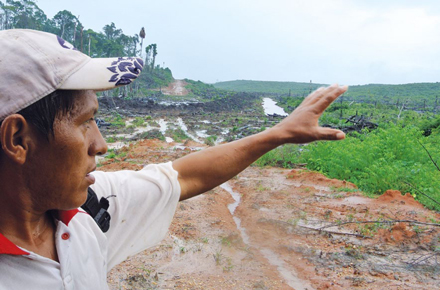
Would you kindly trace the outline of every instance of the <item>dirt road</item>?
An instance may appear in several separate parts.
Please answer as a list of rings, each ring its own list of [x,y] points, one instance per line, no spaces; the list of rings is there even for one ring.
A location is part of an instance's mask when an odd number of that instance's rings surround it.
[[[339,289],[439,289],[440,279],[440,266],[438,262],[440,250],[440,214],[425,209],[409,195],[403,195],[395,191],[389,191],[377,199],[368,199],[356,190],[356,186],[347,182],[329,179],[317,173],[300,170],[250,167],[224,185],[198,197],[180,203],[168,236],[160,245],[132,257],[112,270],[107,279],[112,289]],[[120,169],[140,169],[142,164],[172,160],[191,151],[172,148],[173,144],[158,141],[144,140],[125,149],[125,158],[105,161],[99,169],[110,171]]]
[[[175,80],[175,81],[171,83],[168,87],[162,88],[162,93],[166,95],[183,96],[188,94],[188,90],[184,87],[188,84],[183,80]]]

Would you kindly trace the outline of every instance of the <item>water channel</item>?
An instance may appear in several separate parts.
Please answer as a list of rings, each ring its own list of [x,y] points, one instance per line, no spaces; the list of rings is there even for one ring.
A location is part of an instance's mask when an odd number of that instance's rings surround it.
[[[275,101],[269,98],[264,98],[263,100],[263,104],[262,104],[264,111],[266,115],[271,115],[276,114],[281,116],[285,116],[289,115],[284,111],[284,109],[278,106]]]
[[[241,219],[234,215],[236,209],[239,205],[241,200],[240,194],[234,191],[228,182],[226,182],[219,186],[225,190],[231,195],[234,200],[234,202],[228,205],[228,208],[238,229],[240,232],[243,241],[247,246],[255,248],[269,261],[269,263],[277,268],[278,272],[284,279],[289,286],[296,290],[315,290],[309,284],[305,282],[298,278],[297,273],[292,269],[287,269],[283,260],[275,253],[270,249],[251,244],[249,237],[246,232],[246,230],[241,224]]]

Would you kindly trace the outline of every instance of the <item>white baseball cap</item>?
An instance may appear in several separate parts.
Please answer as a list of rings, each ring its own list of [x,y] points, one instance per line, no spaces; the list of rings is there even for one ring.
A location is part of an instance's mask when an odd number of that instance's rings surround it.
[[[58,89],[65,90],[94,90],[98,91],[112,89],[116,87],[129,84],[138,77],[143,67],[142,59],[134,57],[104,58],[91,58],[77,50],[69,43],[58,36],[53,34],[39,31],[23,29],[0,30],[0,121],[8,116],[25,108]]]

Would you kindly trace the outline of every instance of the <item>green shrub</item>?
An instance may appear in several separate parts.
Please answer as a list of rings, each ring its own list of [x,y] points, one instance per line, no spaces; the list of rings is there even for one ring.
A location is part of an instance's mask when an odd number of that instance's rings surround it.
[[[318,142],[309,144],[305,146],[293,145],[284,145],[266,154],[255,162],[258,166],[280,166],[291,169],[296,163],[306,163],[308,169],[321,172],[329,177],[352,182],[358,186],[360,190],[370,195],[378,195],[389,189],[399,190],[403,193],[409,192],[428,208],[440,210],[440,173],[420,143],[424,145],[435,161],[440,161],[440,135],[437,131],[425,138],[421,129],[413,126],[403,127],[399,125],[390,124],[385,128],[378,129],[367,134],[354,133],[348,136],[345,140],[336,142]]]
[[[440,150],[437,145],[440,140],[439,135],[434,135],[427,138],[423,137],[422,131],[415,127],[402,127],[398,125],[391,125],[387,128],[374,131],[367,135],[359,134],[348,136],[346,140],[338,142],[319,142],[308,145],[300,157],[301,161],[306,163],[309,169],[319,171],[332,178],[353,182],[363,191],[372,194],[380,194],[389,189],[394,189],[413,194],[421,202],[430,208],[440,210],[440,206],[423,195],[417,194],[417,189],[429,195],[440,202],[440,174],[419,142],[423,143],[430,152],[435,160],[439,160]]]

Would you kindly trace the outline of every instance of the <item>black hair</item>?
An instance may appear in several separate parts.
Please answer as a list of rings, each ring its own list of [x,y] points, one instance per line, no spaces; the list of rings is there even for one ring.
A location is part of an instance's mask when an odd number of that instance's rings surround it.
[[[74,108],[74,91],[70,90],[57,90],[31,105],[18,112],[18,114],[22,115],[27,121],[33,125],[44,135],[48,141],[49,139],[49,135],[54,135],[53,127],[56,118],[64,116]]]

